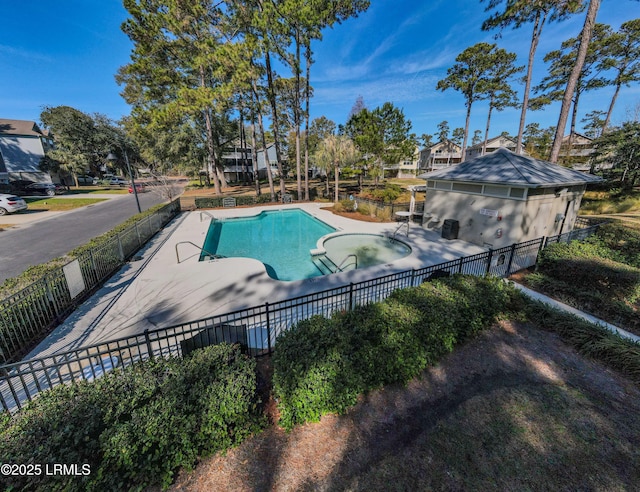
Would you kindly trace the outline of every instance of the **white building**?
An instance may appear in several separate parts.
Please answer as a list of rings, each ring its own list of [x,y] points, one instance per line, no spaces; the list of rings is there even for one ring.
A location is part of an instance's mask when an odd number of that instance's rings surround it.
[[[603,181],[601,178],[530,157],[516,154],[506,149],[499,149],[494,152],[462,163],[455,166],[421,175],[427,181],[423,225],[431,229],[441,229],[446,220],[448,225],[455,225],[456,238],[490,248],[496,248],[542,237],[556,235],[572,231],[587,184]]]
[[[38,182],[51,182],[51,176],[46,172],[40,170],[40,162],[45,155],[45,151],[53,147],[53,140],[49,133],[40,129],[36,123],[32,121],[5,119],[0,119],[0,183],[10,180],[28,180]]]

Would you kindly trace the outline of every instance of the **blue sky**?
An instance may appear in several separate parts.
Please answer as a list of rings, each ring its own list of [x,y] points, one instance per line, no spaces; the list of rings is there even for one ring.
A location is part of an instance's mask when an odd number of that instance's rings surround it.
[[[496,42],[501,47],[518,54],[518,63],[525,66],[532,26],[503,30],[501,39],[494,40],[495,32],[482,32],[479,26],[487,16],[483,4],[475,0],[373,0],[369,11],[325,32],[323,40],[313,45],[315,63],[310,78],[316,92],[311,103],[311,117],[325,116],[338,123],[344,123],[357,97],[362,96],[370,109],[389,101],[401,108],[412,123],[415,134],[435,133],[438,122],[447,120],[451,129],[464,126],[465,109],[462,95],[452,90],[442,92],[435,89],[438,80],[442,79],[461,51],[478,42]],[[127,14],[119,0],[65,0],[59,2],[0,0],[0,11],[4,20],[0,35],[0,117],[38,121],[43,106],[68,105],[87,113],[102,113],[116,120],[130,112],[120,95],[122,88],[115,83],[114,76],[118,68],[128,62],[132,45],[119,28]],[[580,14],[567,21],[546,25],[536,57],[534,85],[545,75],[544,54],[559,47],[562,40],[579,35],[585,16]],[[632,0],[603,0],[597,20],[617,29],[623,21],[640,17],[640,3]],[[640,88],[636,86],[622,89],[613,117],[614,124],[624,121],[640,104]],[[583,95],[579,117],[594,109],[606,110],[613,92],[612,87]],[[493,115],[491,136],[502,132],[517,133],[519,110],[507,110]],[[528,113],[527,123],[538,122],[543,128],[557,124],[558,104],[541,111]],[[481,101],[473,106],[470,133],[477,129],[484,131],[487,108]]]

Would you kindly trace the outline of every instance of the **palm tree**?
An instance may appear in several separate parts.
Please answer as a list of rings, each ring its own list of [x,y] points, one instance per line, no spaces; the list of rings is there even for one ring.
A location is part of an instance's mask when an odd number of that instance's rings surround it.
[[[345,167],[354,163],[359,159],[360,155],[353,142],[350,138],[344,135],[328,135],[320,144],[315,156],[316,162],[319,167],[325,170],[327,177],[327,195],[328,193],[328,186],[329,172],[333,167],[334,173],[335,184],[334,195],[334,201],[338,203],[339,172],[341,167]]]

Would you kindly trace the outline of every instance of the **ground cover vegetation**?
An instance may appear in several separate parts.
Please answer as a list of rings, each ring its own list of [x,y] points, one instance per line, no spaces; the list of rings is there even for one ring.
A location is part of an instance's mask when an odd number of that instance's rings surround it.
[[[219,346],[197,351],[184,360],[152,360],[125,370],[118,369],[91,383],[85,382],[45,392],[16,417],[2,421],[2,462],[73,460],[92,464],[90,477],[28,477],[30,489],[116,490],[170,485],[180,467],[185,470],[176,484],[192,490],[255,490],[276,486],[364,490],[387,490],[392,483],[399,489],[425,484],[437,488],[480,487],[498,483],[507,488],[542,482],[544,488],[588,487],[625,488],[637,482],[640,475],[637,446],[632,445],[640,424],[635,416],[640,406],[640,391],[625,380],[577,357],[526,321],[553,332],[589,358],[597,359],[640,384],[640,351],[637,345],[598,327],[524,298],[505,281],[493,278],[455,276],[395,292],[388,300],[325,318],[317,317],[303,321],[279,338],[273,358],[266,361],[272,381],[272,405],[260,406],[259,398],[269,386],[259,384],[254,361],[242,356],[238,347]],[[189,472],[202,457],[224,450],[229,454],[201,461],[193,474]],[[199,486],[184,484],[190,477],[214,480]],[[290,439],[291,458],[284,458],[283,443]],[[279,425],[262,432],[268,416]]]
[[[636,334],[640,335],[640,237],[640,231],[627,228],[619,224],[612,223],[601,226],[597,233],[583,241],[553,244],[541,251],[535,272],[525,275],[522,280],[529,286],[563,302],[590,313]]]
[[[101,198],[26,198],[25,200],[28,204],[29,210],[50,211],[67,211],[105,201],[107,199]]]

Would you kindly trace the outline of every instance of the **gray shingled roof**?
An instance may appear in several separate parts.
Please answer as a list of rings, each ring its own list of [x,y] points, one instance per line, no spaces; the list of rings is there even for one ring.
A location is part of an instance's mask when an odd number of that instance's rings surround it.
[[[558,185],[566,186],[600,182],[602,178],[582,172],[573,170],[545,161],[526,156],[516,154],[505,148],[501,148],[496,151],[447,168],[426,173],[418,176],[423,179],[475,183],[484,183],[514,185],[531,188],[546,187]]]
[[[37,125],[34,121],[22,120],[4,119],[0,118],[0,134],[11,135],[38,136],[42,136],[43,134]]]

